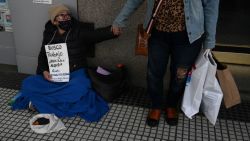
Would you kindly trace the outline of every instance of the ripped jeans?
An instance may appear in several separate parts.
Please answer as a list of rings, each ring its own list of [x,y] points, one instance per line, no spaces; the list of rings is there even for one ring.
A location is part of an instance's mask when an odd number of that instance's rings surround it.
[[[182,96],[185,86],[186,79],[188,71],[190,70],[200,52],[202,45],[203,38],[201,37],[191,44],[189,42],[188,37],[186,31],[178,32],[171,33],[158,31],[155,29],[153,29],[149,42],[148,66],[147,71],[147,81],[148,93],[150,97],[152,104],[152,108],[161,109],[163,102],[168,107],[176,108]],[[169,59],[170,57],[170,82],[169,91],[166,97],[166,100],[163,99],[163,78],[165,74]]]

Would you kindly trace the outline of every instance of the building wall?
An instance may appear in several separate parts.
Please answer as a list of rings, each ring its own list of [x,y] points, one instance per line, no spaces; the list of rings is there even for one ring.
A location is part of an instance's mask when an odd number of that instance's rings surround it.
[[[1,31],[0,34],[0,64],[16,65],[16,64],[15,47],[13,33],[11,32],[7,32]]]
[[[0,64],[10,64],[17,65],[20,73],[34,74],[36,69],[37,61],[37,57],[41,46],[42,38],[42,33],[44,29],[44,25],[48,18],[47,10],[50,5],[40,4],[33,4],[31,0],[9,0],[13,23],[14,31],[13,33],[0,32]],[[135,56],[134,53],[135,41],[137,24],[142,23],[146,7],[146,3],[143,4],[128,20],[127,28],[123,29],[123,33],[119,38],[103,42],[96,45],[96,57],[88,59],[90,65],[94,66],[98,65],[113,68],[116,64],[121,63],[125,64],[128,69],[129,82],[136,86],[146,87],[146,75],[147,57],[141,56]],[[96,22],[95,26],[98,27],[106,26],[111,24],[119,12],[126,1],[127,0],[79,0],[77,6],[77,0],[53,0],[53,3],[63,3],[68,4],[76,17],[78,7],[78,16],[81,21],[90,22]],[[234,65],[229,65],[232,72],[235,77],[236,81],[239,85],[240,90],[246,93],[250,92],[249,88],[250,78],[249,72],[250,66]],[[170,74],[166,74],[164,87],[168,87],[167,77]]]

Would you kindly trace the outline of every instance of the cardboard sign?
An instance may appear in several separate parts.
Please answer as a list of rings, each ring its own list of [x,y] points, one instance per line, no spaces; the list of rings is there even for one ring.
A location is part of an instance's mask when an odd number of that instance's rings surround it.
[[[49,68],[51,76],[52,76],[52,81],[57,82],[68,82],[69,80],[69,61],[67,47],[66,43],[59,43],[61,44],[57,44],[45,45],[45,47],[48,63]]]

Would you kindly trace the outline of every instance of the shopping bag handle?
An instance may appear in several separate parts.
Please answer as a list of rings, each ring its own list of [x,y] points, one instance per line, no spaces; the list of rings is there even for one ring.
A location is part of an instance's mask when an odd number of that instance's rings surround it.
[[[210,53],[211,55],[211,49],[203,49],[205,50],[204,53],[205,56],[209,56]]]
[[[217,66],[216,62],[213,57],[211,50],[212,49],[205,49],[204,53],[204,57],[208,59],[206,60],[210,60],[209,61],[212,65],[216,65]]]

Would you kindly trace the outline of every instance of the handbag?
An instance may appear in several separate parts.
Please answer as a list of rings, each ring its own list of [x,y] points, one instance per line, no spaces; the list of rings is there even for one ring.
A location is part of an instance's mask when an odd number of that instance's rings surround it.
[[[236,105],[241,103],[241,99],[239,91],[237,86],[232,75],[232,74],[227,66],[221,63],[214,57],[214,59],[218,67],[217,68],[216,77],[217,75],[218,80],[222,90],[224,99],[224,104],[226,108],[229,108]]]
[[[135,55],[140,55],[147,56],[148,54],[148,40],[150,36],[150,34],[154,20],[155,17],[163,0],[160,0],[155,10],[153,15],[150,20],[149,24],[146,29],[146,31],[143,27],[143,24],[139,24],[137,29],[136,44],[135,51]]]

